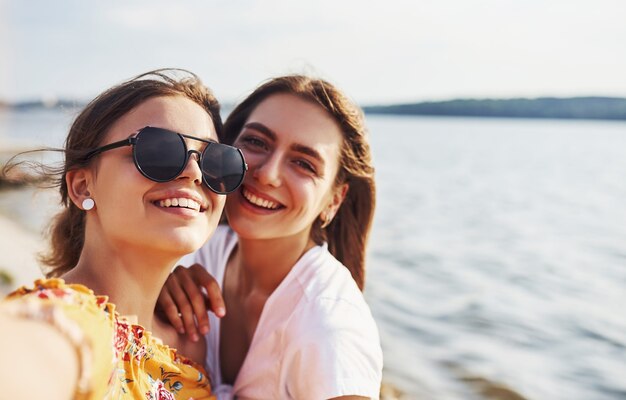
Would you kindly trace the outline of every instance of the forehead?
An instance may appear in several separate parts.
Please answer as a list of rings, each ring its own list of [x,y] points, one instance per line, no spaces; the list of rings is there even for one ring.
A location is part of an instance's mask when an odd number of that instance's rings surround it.
[[[125,139],[131,134],[146,126],[158,127],[206,139],[218,140],[212,120],[206,110],[190,99],[180,96],[169,96],[165,97],[157,97],[149,99],[132,109],[113,124],[108,134],[108,141],[115,141]]]
[[[342,133],[338,124],[330,114],[319,105],[290,94],[275,94],[262,101],[251,113],[246,123],[255,122],[261,123],[274,132],[279,140],[290,142],[296,142],[314,147],[330,147],[339,149],[342,142]]]

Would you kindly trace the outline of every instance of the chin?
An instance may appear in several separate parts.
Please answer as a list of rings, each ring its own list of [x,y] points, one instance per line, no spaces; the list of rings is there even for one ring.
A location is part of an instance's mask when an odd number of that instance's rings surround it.
[[[228,218],[228,224],[232,230],[242,237],[258,236],[259,233],[266,232],[269,230],[263,228],[263,224],[255,223],[252,222],[243,218],[239,218]]]
[[[177,256],[177,257],[181,257],[194,252],[198,250],[205,242],[198,242],[192,243],[186,242],[182,242],[177,244],[173,243],[175,245],[169,247],[169,252]]]
[[[255,239],[259,240],[264,239],[272,239],[284,236],[288,232],[285,230],[275,230],[276,226],[275,224],[264,224],[243,219],[239,220],[235,219],[234,221],[229,220],[229,225],[231,228],[239,237],[247,239]]]
[[[193,252],[200,248],[208,239],[212,231],[200,232],[195,232],[190,234],[189,232],[175,234],[167,239],[167,246],[175,252],[179,252],[183,255]]]

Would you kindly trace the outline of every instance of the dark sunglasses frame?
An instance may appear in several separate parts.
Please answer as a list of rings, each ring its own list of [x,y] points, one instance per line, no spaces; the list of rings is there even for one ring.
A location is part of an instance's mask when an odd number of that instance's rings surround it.
[[[162,183],[176,179],[183,172],[187,165],[192,154],[196,154],[198,158],[197,161],[202,172],[202,179],[204,184],[213,192],[219,194],[227,194],[236,190],[242,183],[248,168],[241,150],[235,147],[200,138],[184,134],[161,128],[146,126],[135,133],[129,138],[108,144],[88,151],[85,157],[85,161],[103,152],[122,147],[129,146],[133,146],[133,157],[134,163],[139,172],[145,177],[153,181]],[[156,130],[177,135],[181,140],[185,154],[184,162],[182,166],[171,179],[159,179],[149,175],[142,167],[137,159],[136,150],[136,146],[139,142],[139,135],[149,130]],[[202,169],[202,160],[204,155],[210,146],[216,146],[229,148],[237,151],[241,157],[242,167],[241,176],[238,183],[231,189],[227,191],[223,191],[210,185],[205,177],[206,172]],[[202,142],[208,144],[202,152],[187,148],[185,138]]]

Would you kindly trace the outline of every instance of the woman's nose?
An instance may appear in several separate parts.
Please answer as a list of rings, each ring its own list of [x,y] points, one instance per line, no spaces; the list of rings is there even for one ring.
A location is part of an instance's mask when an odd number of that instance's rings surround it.
[[[255,165],[249,167],[253,171],[252,176],[263,185],[273,186],[275,187],[280,186],[282,180],[281,161],[279,156],[275,155],[271,155],[261,160]]]
[[[194,183],[199,185],[202,184],[202,173],[199,161],[201,156],[199,152],[195,150],[189,150],[187,162],[184,169],[179,176],[179,178],[191,179]]]

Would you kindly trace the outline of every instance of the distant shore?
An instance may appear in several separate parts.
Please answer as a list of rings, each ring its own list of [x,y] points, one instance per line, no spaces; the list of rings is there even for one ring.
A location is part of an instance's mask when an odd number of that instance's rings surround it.
[[[626,98],[614,97],[589,96],[564,98],[552,97],[528,98],[493,99],[454,99],[442,101],[429,101],[410,103],[379,105],[363,105],[366,114],[413,115],[436,116],[491,117],[508,118],[538,118],[571,119],[616,120],[626,120]],[[6,102],[0,101],[0,110],[24,111],[42,109],[74,109],[85,105],[84,101],[68,99],[46,99],[15,102]],[[232,109],[232,104],[226,103],[222,107],[227,110]]]
[[[626,98],[597,97],[553,98],[545,97],[532,99],[523,98],[511,99],[458,99],[446,101],[374,106],[367,106],[363,107],[366,114],[418,115],[435,116],[491,117],[508,118],[592,119],[597,120],[626,120]]]

